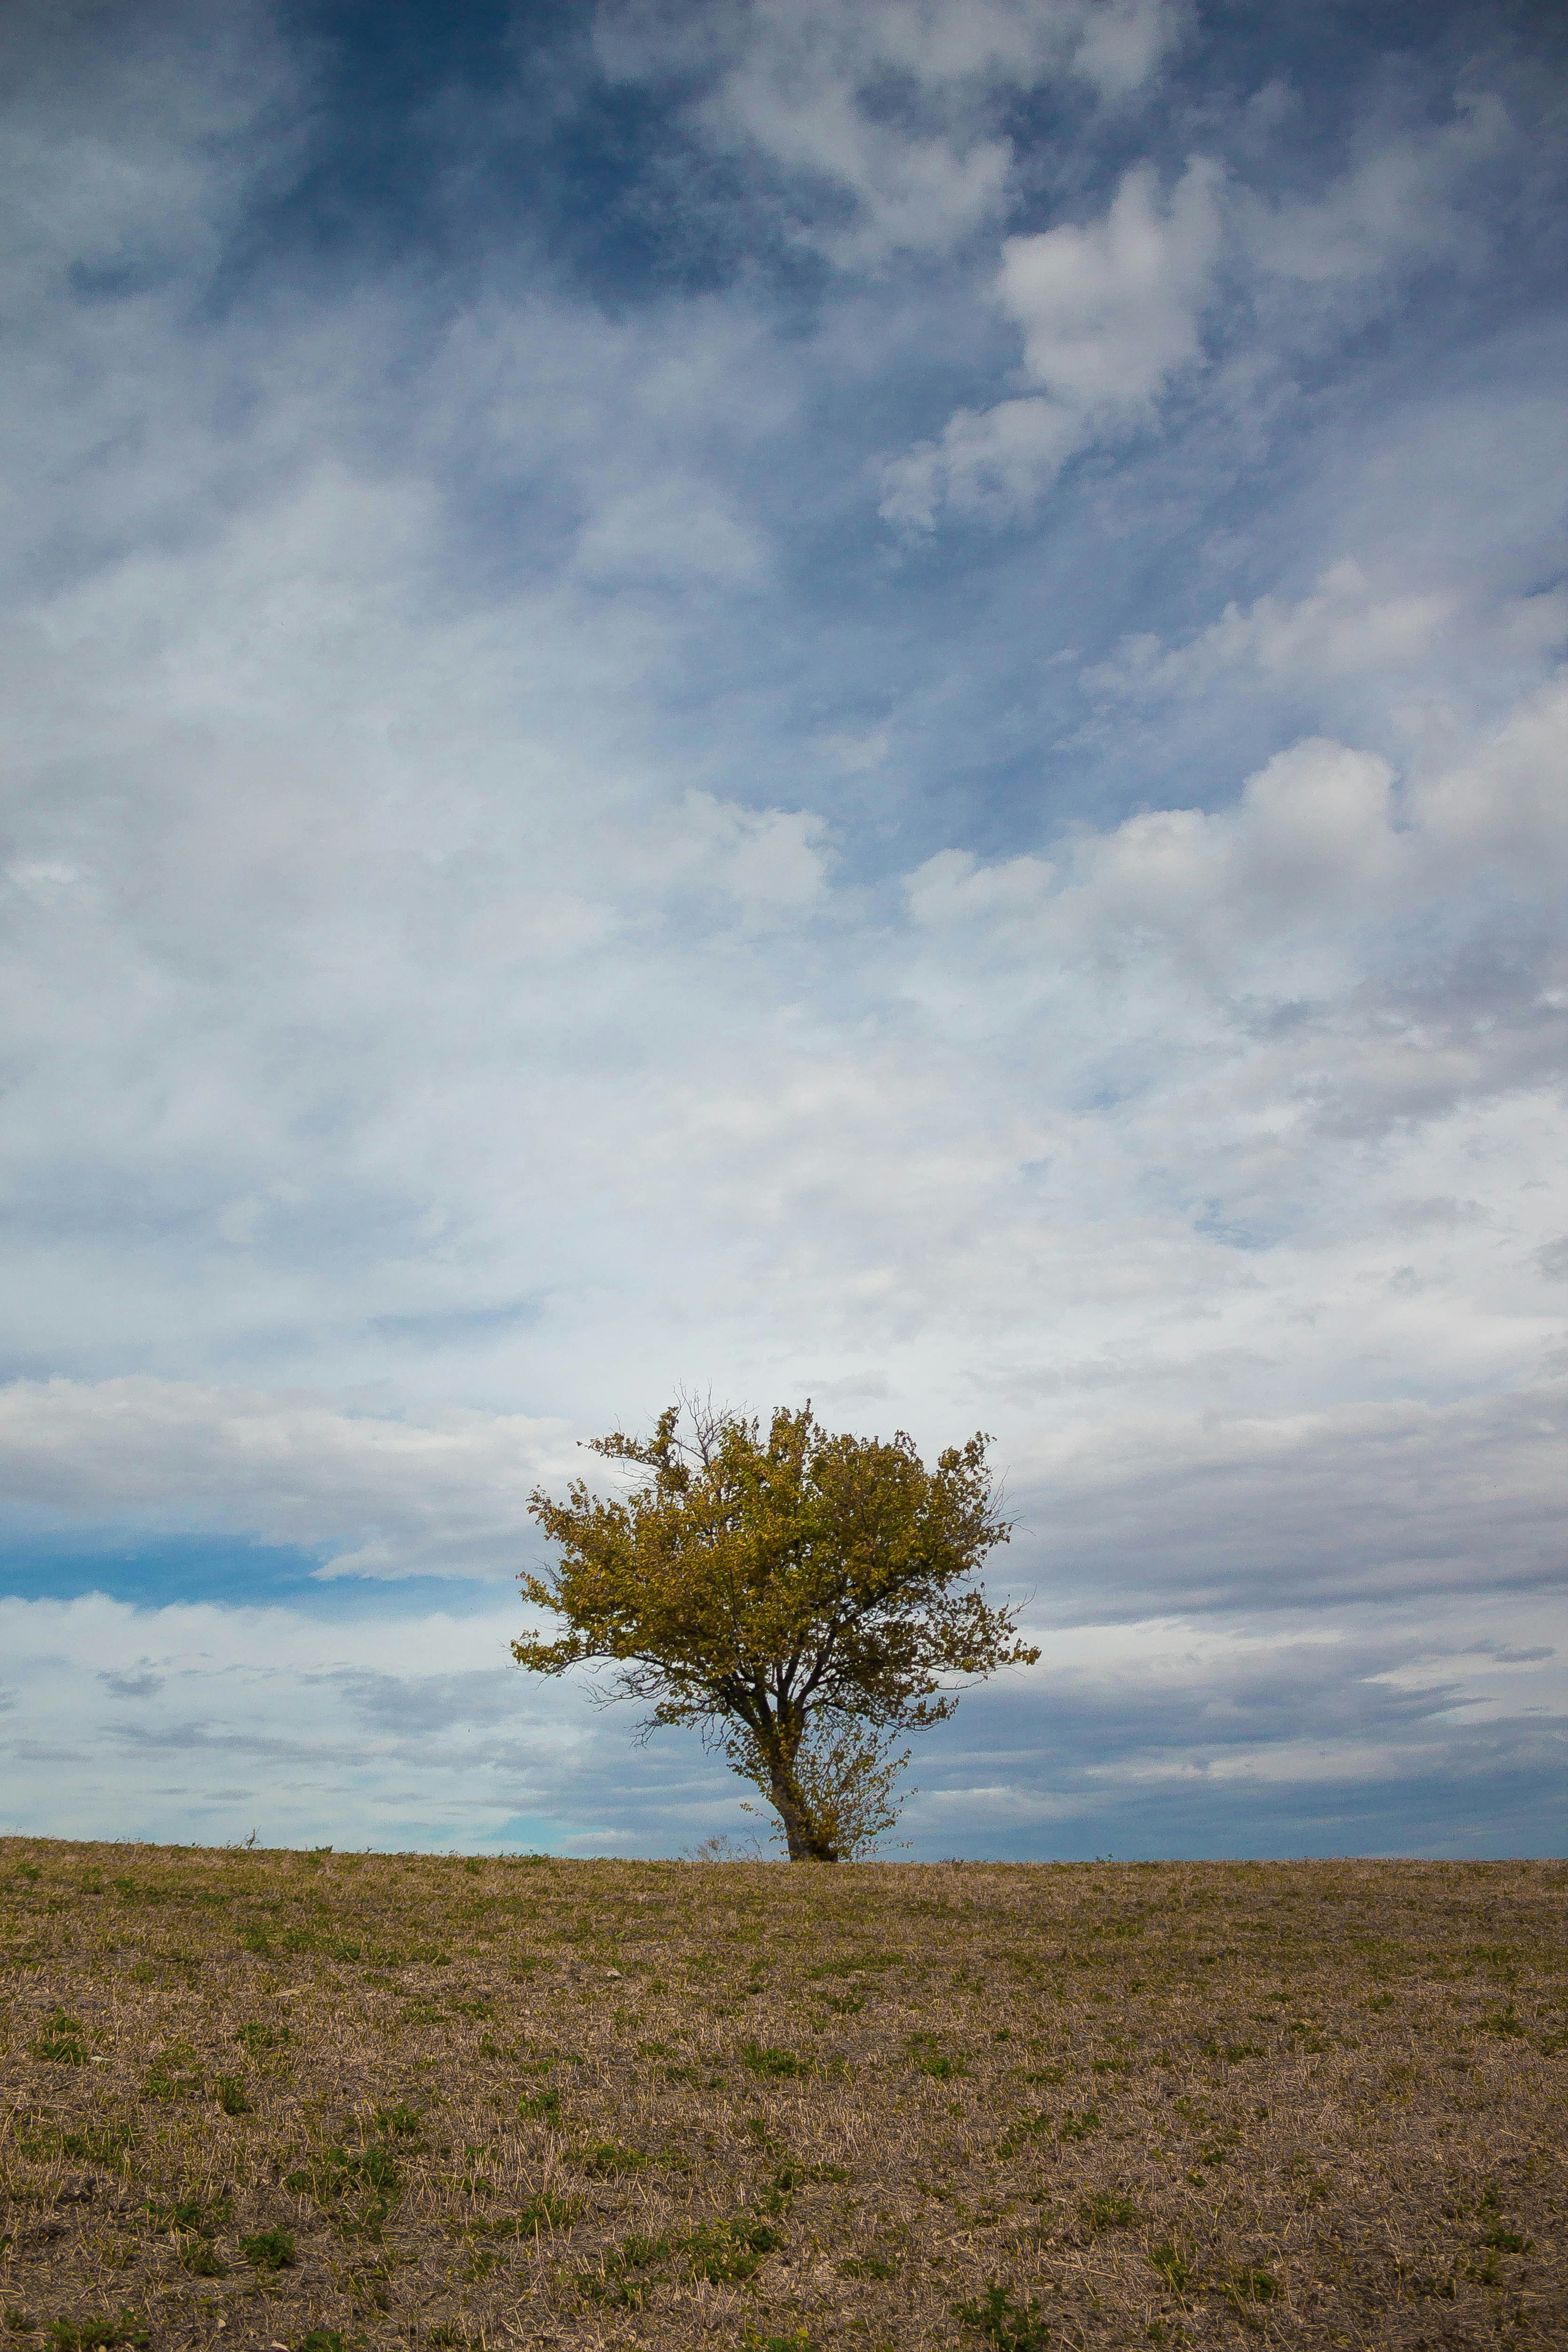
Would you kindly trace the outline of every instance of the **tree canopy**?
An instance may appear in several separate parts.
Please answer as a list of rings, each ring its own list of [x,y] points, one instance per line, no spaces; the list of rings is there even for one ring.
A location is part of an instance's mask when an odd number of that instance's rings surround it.
[[[982,1559],[1011,1532],[997,1509],[983,1433],[945,1450],[929,1470],[907,1433],[886,1440],[828,1433],[807,1406],[774,1410],[765,1440],[757,1419],[687,1405],[668,1407],[647,1441],[617,1432],[592,1442],[592,1452],[650,1474],[627,1493],[604,1497],[575,1479],[563,1501],[536,1488],[529,1507],[560,1556],[549,1575],[521,1574],[526,1598],[564,1622],[556,1639],[533,1631],[511,1644],[520,1665],[553,1675],[586,1661],[616,1666],[611,1694],[650,1703],[643,1727],[695,1723],[776,1809],[791,1860],[834,1860],[864,1845],[893,1818],[888,1790],[905,1757],[889,1753],[896,1736],[944,1719],[958,1702],[952,1680],[972,1681],[1040,1654],[1016,1637],[1013,1614],[988,1603],[974,1577]]]

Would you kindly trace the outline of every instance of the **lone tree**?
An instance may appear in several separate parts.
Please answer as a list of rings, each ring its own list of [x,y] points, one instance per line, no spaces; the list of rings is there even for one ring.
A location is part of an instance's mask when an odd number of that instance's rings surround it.
[[[1007,1610],[989,1605],[973,1578],[984,1556],[1011,1532],[996,1509],[984,1434],[944,1451],[930,1471],[905,1433],[886,1441],[827,1433],[806,1407],[775,1410],[764,1442],[757,1420],[687,1404],[668,1407],[646,1442],[617,1432],[592,1442],[593,1452],[652,1474],[619,1498],[600,1499],[577,1479],[563,1502],[536,1488],[529,1507],[561,1555],[549,1577],[521,1574],[527,1599],[565,1622],[554,1641],[532,1633],[510,1645],[520,1665],[552,1675],[584,1661],[612,1662],[618,1669],[607,1696],[652,1702],[640,1730],[693,1722],[777,1811],[791,1861],[834,1861],[868,1846],[897,1816],[888,1792],[908,1755],[890,1752],[896,1735],[948,1717],[958,1696],[943,1684],[1037,1660]]]

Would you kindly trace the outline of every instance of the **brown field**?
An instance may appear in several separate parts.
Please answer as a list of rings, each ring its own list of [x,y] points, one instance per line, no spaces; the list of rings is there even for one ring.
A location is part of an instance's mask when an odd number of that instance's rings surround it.
[[[1564,2197],[1568,1869],[1545,1863],[813,1866],[498,1860],[154,1848],[3,1840],[5,2091],[0,2139],[0,2344],[259,2347],[691,2345],[783,2352],[1177,2344],[1399,2347],[1568,2343]]]

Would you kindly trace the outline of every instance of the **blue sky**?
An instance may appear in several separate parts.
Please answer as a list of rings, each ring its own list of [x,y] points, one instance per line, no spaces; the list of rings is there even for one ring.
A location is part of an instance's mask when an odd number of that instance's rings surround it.
[[[912,1854],[1551,1851],[1562,1845],[1568,780],[1563,121],[1568,41],[1548,8],[1186,5],[1158,0],[808,0],[511,7],[16,5],[6,13],[0,652],[8,716],[2,897],[7,1311],[0,1383],[3,1825],[71,1834],[668,1853],[746,1822],[701,1749],[507,1669],[531,1485],[569,1475],[578,1438],[648,1420],[681,1382],[757,1411],[810,1395],[830,1423],[943,1442],[989,1429],[1019,1528],[998,1564],[1046,1654],[921,1745],[906,1824]]]

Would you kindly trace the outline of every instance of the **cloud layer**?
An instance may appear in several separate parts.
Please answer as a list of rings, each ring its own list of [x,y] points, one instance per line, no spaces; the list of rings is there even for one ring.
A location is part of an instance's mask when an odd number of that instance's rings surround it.
[[[284,1610],[174,1606],[137,1610],[100,1594],[61,1602],[0,1601],[14,1686],[0,1696],[0,1750],[7,1763],[4,1826],[55,1834],[351,1845],[624,1853],[686,1851],[714,1833],[766,1844],[732,1778],[686,1733],[632,1747],[626,1711],[597,1714],[571,1688],[526,1689],[504,1662],[510,1618],[487,1612],[327,1622]],[[1527,1607],[1506,1642],[1460,1607],[1349,1610],[1331,1626],[1301,1616],[1254,1631],[1237,1620],[1156,1617],[1050,1633],[1043,1665],[965,1702],[955,1720],[925,1744],[901,1832],[916,1859],[960,1852],[1026,1858],[1094,1853],[1396,1851],[1415,1841],[1439,1853],[1530,1849],[1541,1840],[1538,1787],[1563,1770],[1563,1679],[1552,1613]]]
[[[1059,1819],[1098,1836],[1135,1785],[1207,1839],[1206,1722],[1266,1720],[1249,1772],[1257,1839],[1327,1836],[1311,1756],[1326,1741],[1343,1842],[1486,1834],[1542,1835],[1548,1733],[1443,1728],[1449,1671],[1419,1648],[1424,1613],[1442,1613],[1467,1709],[1500,1609],[1547,1648],[1562,1591],[1568,685],[1562,497],[1568,478],[1551,57],[1438,9],[1418,46],[1379,22],[1310,67],[1286,37],[1152,0],[595,8],[548,30],[430,16],[405,57],[258,0],[212,27],[193,7],[13,10],[1,171],[23,228],[3,265],[14,341],[0,641],[11,750],[0,850],[9,1312],[0,1433],[14,1557],[80,1538],[87,1601],[16,1599],[18,1654],[41,1658],[20,1821],[87,1825],[123,1759],[125,1822],[190,1821],[219,1737],[285,1742],[289,1834],[448,1840],[501,1834],[679,1843],[682,1811],[728,1803],[699,1758],[638,1811],[599,1719],[462,1659],[529,1542],[527,1488],[568,1474],[574,1439],[651,1414],[682,1381],[758,1408],[806,1395],[844,1425],[994,1434],[1020,1524],[1005,1571],[1082,1666],[965,1706],[919,1828],[921,1850],[1026,1850]],[[135,1609],[114,1587],[113,1548],[197,1534],[299,1548],[321,1572],[315,1598],[260,1618]],[[431,1811],[376,1811],[374,1744],[406,1694],[399,1771],[483,1683],[500,1745]],[[313,1745],[311,1632],[365,1580],[382,1596],[334,1664],[353,1738]],[[96,1727],[57,1769],[37,1707]],[[1133,1722],[1145,1674],[1165,1675],[1159,1738]],[[428,1575],[455,1580],[451,1620],[426,1620]]]

